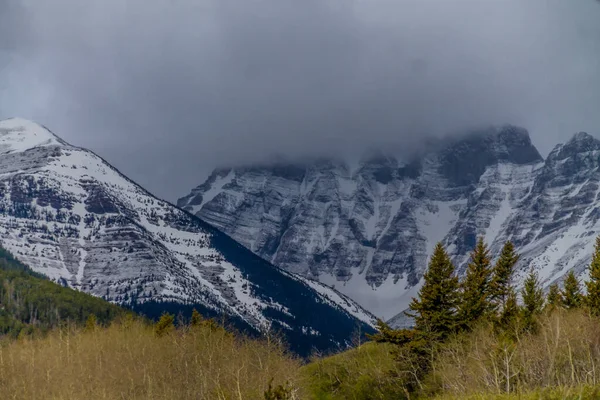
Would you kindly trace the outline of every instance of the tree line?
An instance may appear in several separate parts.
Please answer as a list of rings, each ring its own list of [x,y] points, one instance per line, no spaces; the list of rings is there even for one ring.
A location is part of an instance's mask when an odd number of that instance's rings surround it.
[[[510,240],[505,243],[496,262],[492,263],[490,250],[482,238],[478,240],[469,260],[464,278],[459,280],[454,264],[440,242],[436,245],[424,277],[424,282],[416,298],[412,299],[406,314],[414,320],[413,328],[406,329],[393,329],[382,321],[378,322],[379,332],[370,338],[375,341],[399,345],[404,362],[407,355],[413,359],[412,365],[416,366],[412,373],[414,384],[418,385],[419,379],[429,372],[432,355],[450,336],[471,331],[479,324],[486,323],[492,324],[496,333],[510,340],[524,333],[535,333],[538,328],[538,319],[541,314],[561,308],[566,309],[582,308],[594,316],[600,316],[600,238],[598,236],[588,271],[589,277],[585,283],[585,294],[573,270],[567,274],[562,289],[554,282],[545,294],[537,273],[532,267],[518,292],[514,282],[515,269],[520,257]]]

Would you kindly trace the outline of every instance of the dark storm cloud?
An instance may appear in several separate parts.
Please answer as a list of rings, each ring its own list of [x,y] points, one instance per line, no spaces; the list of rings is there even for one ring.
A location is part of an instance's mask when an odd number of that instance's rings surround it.
[[[218,164],[233,164],[263,159],[276,152],[293,156],[318,153],[355,151],[371,146],[409,147],[424,134],[439,134],[477,125],[509,122],[526,126],[543,153],[575,131],[584,130],[600,135],[600,5],[591,0],[244,0],[53,0],[0,0],[0,66],[4,67],[0,81],[0,116],[18,115],[42,122],[72,143],[92,148],[139,182],[163,197],[174,199],[199,182],[206,171]]]

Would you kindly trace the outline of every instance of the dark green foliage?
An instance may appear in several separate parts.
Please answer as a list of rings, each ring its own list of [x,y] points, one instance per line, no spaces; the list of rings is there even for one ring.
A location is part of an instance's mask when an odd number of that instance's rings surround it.
[[[161,337],[168,335],[174,331],[175,327],[174,323],[175,319],[174,315],[166,313],[164,313],[159,320],[155,325],[154,330],[156,336]]]
[[[203,321],[201,314],[194,308],[192,311],[192,314],[190,320],[190,326],[197,327],[201,325]]]
[[[399,367],[395,373],[405,389],[409,392],[416,391],[420,385],[420,381],[428,372],[432,356],[438,344],[442,342],[457,329],[457,313],[459,282],[454,273],[455,269],[441,243],[437,243],[428,268],[424,276],[424,283],[418,294],[418,298],[413,298],[409,307],[411,311],[405,314],[415,319],[415,329],[394,330],[382,321],[378,322],[379,333],[369,336],[372,340],[382,343],[390,343],[396,345],[391,352],[395,361]]]
[[[519,255],[515,253],[513,242],[507,241],[503,246],[500,257],[494,266],[492,280],[490,286],[492,303],[495,311],[499,314],[502,314],[512,290],[512,280],[515,266],[519,259]]]
[[[292,399],[292,389],[286,385],[277,385],[274,389],[272,385],[273,378],[269,383],[267,391],[264,392],[264,400],[288,400]]]
[[[420,365],[423,374],[427,367],[428,358],[433,348],[433,344],[426,332],[413,329],[393,329],[383,322],[378,320],[378,325],[379,333],[372,335],[368,335],[368,338],[379,343],[388,343],[398,346],[392,352],[396,360],[402,363],[408,358]],[[421,374],[415,374],[418,376]]]
[[[45,280],[47,279],[44,275],[37,273],[32,270],[27,266],[23,264],[14,257],[11,253],[4,249],[0,247],[0,269],[6,271],[19,271],[27,273],[30,276]]]
[[[546,308],[549,310],[554,310],[560,307],[562,307],[563,303],[563,299],[562,294],[557,284],[555,283],[550,285],[547,296],[546,301]]]
[[[515,291],[511,289],[508,294],[504,307],[498,319],[500,327],[506,331],[516,331],[519,321],[519,316],[520,310],[517,299],[517,295]]]
[[[389,343],[397,345],[404,345],[410,342],[415,339],[416,334],[416,330],[404,329],[392,329],[391,327],[381,320],[378,320],[377,323],[378,332],[376,334],[368,335],[367,334],[367,338],[373,341],[380,343]]]
[[[574,272],[571,270],[567,275],[564,284],[564,288],[562,292],[562,296],[563,306],[567,309],[571,309],[580,307],[582,302],[583,298],[580,288],[579,282],[575,276]]]
[[[469,329],[481,319],[489,315],[492,309],[490,283],[492,275],[490,256],[488,248],[481,237],[477,242],[476,247],[471,254],[465,279],[461,283],[461,297],[458,312],[458,319],[460,328],[465,329]]]
[[[34,272],[26,266],[18,261],[6,250],[0,248],[0,302],[2,306],[0,310],[0,335],[6,335],[17,338],[20,334],[43,333],[52,328],[64,324],[73,323],[83,325],[92,314],[96,317],[98,323],[105,324],[120,315],[126,313],[123,309],[96,297],[59,285],[48,280],[40,274]]]
[[[524,286],[522,290],[523,306],[522,312],[523,316],[523,322],[525,330],[533,331],[536,329],[537,323],[536,318],[541,312],[544,306],[544,299],[543,290],[540,285],[537,274],[532,268],[524,282]]]
[[[585,302],[590,311],[593,315],[600,316],[600,235],[596,240],[594,252],[590,265],[588,269],[589,275],[589,280],[586,282],[587,294],[585,298]]]
[[[424,334],[430,341],[437,341],[445,339],[448,335],[456,330],[456,312],[458,300],[458,279],[455,275],[455,268],[440,242],[435,248],[426,273],[424,275],[424,283],[418,294],[418,298],[413,298],[409,306],[412,312],[407,314],[415,319],[415,329]]]

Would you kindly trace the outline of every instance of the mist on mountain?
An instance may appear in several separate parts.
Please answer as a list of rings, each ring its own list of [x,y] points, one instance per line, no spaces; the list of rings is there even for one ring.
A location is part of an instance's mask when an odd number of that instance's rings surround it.
[[[95,150],[158,195],[172,200],[199,181],[202,175],[218,165],[257,162],[277,152],[290,157],[351,153],[370,146],[408,150],[425,135],[440,135],[481,125],[511,123],[528,128],[543,155],[550,151],[549,145],[565,140],[575,131],[600,132],[600,117],[596,107],[600,100],[599,68],[600,7],[593,1],[566,2],[561,0],[507,0],[502,2],[389,0],[362,1],[330,0],[241,2],[232,0],[178,1],[107,0],[79,1],[8,0],[0,3],[0,117],[21,116],[41,122],[71,141]]]

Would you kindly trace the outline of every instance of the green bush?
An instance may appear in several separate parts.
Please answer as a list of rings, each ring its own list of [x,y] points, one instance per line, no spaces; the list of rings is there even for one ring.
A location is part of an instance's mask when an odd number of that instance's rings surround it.
[[[306,389],[312,399],[329,400],[346,399],[351,400],[374,399],[400,399],[405,398],[406,387],[403,383],[397,363],[392,355],[393,345],[385,343],[378,343],[370,342],[359,347],[327,358],[318,359],[305,366],[301,370]]]

